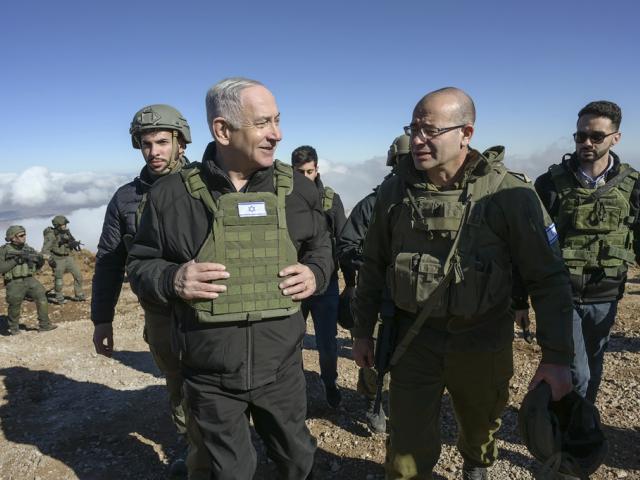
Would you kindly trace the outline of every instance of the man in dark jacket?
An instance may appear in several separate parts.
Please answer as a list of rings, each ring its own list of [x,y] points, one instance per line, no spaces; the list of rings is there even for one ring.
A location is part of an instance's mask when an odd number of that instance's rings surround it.
[[[116,306],[123,282],[127,252],[136,233],[149,191],[156,181],[164,176],[178,172],[189,162],[184,154],[187,144],[191,142],[189,125],[180,112],[168,105],[157,104],[144,107],[134,114],[130,129],[131,138],[133,147],[141,150],[146,164],[138,177],[118,189],[108,205],[99,242],[92,288],[91,317],[94,324],[93,342],[97,353],[111,357],[113,350],[113,323]],[[183,381],[178,358],[171,350],[171,319],[165,307],[142,300],[145,316],[144,336],[156,364],[165,377],[173,419],[179,434],[188,434],[183,403],[182,385]],[[187,465],[190,480],[209,478],[208,457],[202,447],[197,448],[198,441],[190,438]],[[185,469],[184,460],[178,459],[171,465],[170,472],[175,476]]]
[[[622,161],[611,149],[622,138],[619,129],[622,115],[618,105],[607,100],[588,103],[578,114],[577,129],[574,135],[576,149],[574,153],[565,155],[560,164],[552,165],[547,172],[536,180],[535,187],[548,212],[555,221],[564,259],[570,274],[574,301],[573,322],[573,335],[575,354],[572,364],[573,379],[576,390],[590,401],[595,402],[602,374],[604,355],[608,345],[610,332],[615,320],[618,301],[623,297],[628,267],[640,259],[640,174]]]
[[[376,187],[373,191],[358,202],[351,212],[340,234],[337,244],[337,249],[340,263],[348,269],[357,272],[362,264],[364,243],[368,228],[372,218],[378,187]],[[357,391],[367,399],[366,422],[371,431],[375,433],[384,433],[386,429],[386,419],[383,407],[376,413],[374,408],[377,388],[378,373],[374,368],[362,367],[358,373]],[[399,158],[410,153],[409,140],[409,135],[402,135],[395,138],[389,148],[386,165],[395,168]],[[393,303],[388,297],[389,292],[385,291],[385,298],[380,307],[380,322],[391,322],[394,311]],[[342,294],[351,300],[355,293],[355,274],[350,277],[345,276],[345,288]],[[377,323],[373,337],[377,340],[379,323]],[[393,174],[393,170],[385,178],[385,180]]]
[[[292,166],[314,183],[318,190],[323,210],[326,216],[329,234],[332,240],[335,268],[326,291],[320,295],[315,295],[302,302],[302,311],[305,321],[310,311],[314,325],[316,344],[318,351],[321,376],[325,389],[327,403],[333,408],[337,408],[341,400],[341,395],[336,383],[337,377],[337,332],[339,295],[336,241],[346,221],[344,209],[340,196],[331,188],[323,184],[318,169],[318,158],[316,150],[310,146],[302,146],[297,148],[292,152],[291,159]],[[354,282],[354,271],[342,269],[346,281]]]
[[[501,423],[500,416],[508,402],[509,381],[513,373],[512,271],[515,264],[530,291],[538,322],[542,359],[530,386],[543,381],[549,383],[555,401],[572,391],[569,365],[573,355],[571,337],[571,298],[569,282],[557,243],[544,233],[550,223],[532,186],[522,176],[508,171],[500,161],[502,148],[481,153],[469,146],[475,129],[475,107],[471,98],[460,89],[449,87],[426,94],[414,107],[412,122],[404,130],[410,136],[411,155],[400,160],[396,174],[381,184],[365,241],[354,304],[355,321],[353,355],[359,367],[372,367],[373,355],[372,334],[378,318],[382,289],[388,287],[395,306],[394,320],[398,339],[390,361],[390,424],[385,467],[388,479],[430,478],[440,453],[440,404],[445,387],[451,398],[460,430],[457,446],[464,460],[462,476],[465,480],[488,479],[487,468],[496,460],[498,452],[495,435]]]
[[[206,96],[208,124],[215,141],[208,145],[201,164],[162,179],[151,191],[130,255],[127,269],[132,287],[144,301],[164,305],[172,311],[175,339],[182,363],[186,401],[211,458],[212,477],[218,479],[251,480],[256,467],[256,455],[251,442],[249,419],[266,445],[267,453],[277,467],[281,479],[306,479],[312,469],[315,443],[305,425],[306,407],[305,382],[301,364],[301,347],[305,328],[298,302],[327,287],[333,269],[331,246],[317,192],[313,184],[287,166],[274,160],[275,149],[281,138],[278,109],[272,93],[258,81],[232,77],[213,86]]]

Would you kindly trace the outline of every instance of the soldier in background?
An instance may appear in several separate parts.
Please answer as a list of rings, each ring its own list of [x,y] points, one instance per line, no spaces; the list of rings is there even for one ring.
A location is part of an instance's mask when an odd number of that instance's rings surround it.
[[[8,307],[9,329],[9,335],[15,335],[20,333],[19,324],[22,302],[28,294],[36,304],[39,326],[39,331],[49,331],[58,327],[51,323],[48,316],[48,305],[45,290],[41,283],[33,275],[44,265],[44,257],[34,249],[26,244],[26,232],[23,226],[15,225],[7,229],[5,239],[7,243],[0,247],[0,272],[3,276],[6,293],[6,299]]]
[[[129,131],[133,148],[141,150],[145,163],[138,177],[118,189],[108,205],[98,246],[92,291],[91,318],[94,324],[93,342],[97,353],[107,356],[112,356],[114,344],[112,327],[116,307],[123,283],[128,249],[136,234],[149,191],[156,181],[168,175],[180,172],[189,162],[184,154],[187,144],[191,143],[190,129],[187,121],[178,110],[168,105],[157,104],[144,107],[134,114]],[[189,446],[186,461],[178,457],[170,467],[170,473],[173,477],[186,476],[188,470],[189,479],[209,480],[208,457],[203,448],[197,448],[198,442],[197,431],[189,433],[184,409],[182,392],[183,380],[177,355],[171,349],[171,316],[167,306],[141,301],[145,316],[144,337],[156,364],[161,372],[165,376],[173,422],[179,434],[187,436]]]
[[[66,300],[63,293],[63,277],[66,272],[70,272],[74,279],[74,295],[70,300],[77,301],[85,301],[85,296],[83,292],[83,283],[82,274],[71,254],[73,251],[81,251],[81,243],[73,237],[68,227],[69,221],[65,216],[57,215],[52,220],[53,228],[49,227],[43,231],[44,239],[42,253],[48,257],[48,262],[54,272],[54,279],[55,297],[51,301],[57,304],[64,304]]]
[[[346,221],[344,209],[340,196],[330,187],[323,185],[318,168],[318,158],[316,150],[310,146],[300,146],[293,151],[291,157],[292,166],[314,183],[318,190],[327,221],[329,234],[331,236],[335,266],[327,289],[323,294],[313,296],[303,300],[301,309],[303,316],[306,320],[310,311],[313,320],[316,344],[318,351],[321,376],[325,389],[326,401],[333,408],[337,408],[341,401],[341,394],[336,382],[337,378],[337,332],[339,293],[336,241]],[[344,278],[354,283],[354,272],[343,269]]]
[[[378,187],[376,187],[353,208],[339,237],[337,247],[340,264],[351,271],[357,272],[362,264],[363,258],[362,254],[364,246],[364,242],[371,219],[376,198]],[[368,367],[360,367],[358,375],[357,391],[367,399],[366,421],[369,428],[376,433],[384,433],[386,429],[385,411],[381,408],[377,414],[374,410],[378,374],[374,368]],[[410,153],[409,135],[402,135],[395,138],[390,147],[388,152],[386,165],[392,167],[392,171],[385,179],[392,175],[399,158]],[[380,321],[391,320],[393,316],[393,304],[387,296],[381,304],[380,313]],[[349,303],[355,294],[355,275],[348,277],[345,273],[345,288],[342,293]],[[379,322],[374,332],[373,339],[377,338]]]

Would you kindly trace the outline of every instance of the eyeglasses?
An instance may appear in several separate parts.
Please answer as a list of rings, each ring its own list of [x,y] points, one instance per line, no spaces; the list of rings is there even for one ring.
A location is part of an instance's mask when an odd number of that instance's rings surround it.
[[[617,133],[618,131],[607,134],[603,132],[595,132],[589,133],[581,131],[573,133],[573,137],[576,143],[583,143],[590,139],[592,144],[599,144],[603,142],[605,138]]]
[[[419,136],[424,142],[429,138],[433,138],[441,135],[447,132],[466,126],[466,124],[462,124],[449,127],[444,127],[440,128],[427,126],[422,126],[414,124],[410,124],[410,125],[403,127],[405,134],[409,135],[412,137]]]

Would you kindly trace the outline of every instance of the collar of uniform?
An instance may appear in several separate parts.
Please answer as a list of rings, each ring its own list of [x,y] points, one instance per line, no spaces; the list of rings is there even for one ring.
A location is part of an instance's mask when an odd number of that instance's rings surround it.
[[[576,177],[576,181],[581,185],[583,185],[579,178],[580,173],[579,172],[580,165],[575,151],[571,154],[566,154],[563,156],[562,165]],[[614,152],[610,150],[610,158],[612,158],[613,162],[605,173],[605,182],[618,175],[620,171],[621,161],[618,155]]]
[[[211,141],[208,145],[203,155],[202,161],[204,174],[211,189],[223,193],[237,192],[228,174],[219,164],[216,158],[216,152],[215,141]],[[268,176],[272,176],[274,167],[272,166],[258,170],[251,175],[246,185],[242,191],[252,191],[251,187],[253,184],[260,183]]]

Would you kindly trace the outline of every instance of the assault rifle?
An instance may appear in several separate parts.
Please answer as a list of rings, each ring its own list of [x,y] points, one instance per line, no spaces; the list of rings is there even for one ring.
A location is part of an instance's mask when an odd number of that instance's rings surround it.
[[[376,386],[376,393],[374,405],[374,414],[378,415],[380,411],[384,378],[390,367],[390,362],[395,348],[397,333],[397,327],[392,318],[383,318],[383,321],[379,325],[375,348],[374,365],[377,373]]]
[[[8,260],[15,259],[18,264],[22,264],[26,263],[30,268],[40,268],[44,263],[44,259],[42,255],[36,252],[21,251],[19,252],[12,252],[7,254],[5,258]]]
[[[81,251],[81,246],[83,246],[83,244],[79,241],[75,239],[72,235],[67,233],[67,234],[61,236],[59,240],[59,246],[67,245],[69,248],[75,251]]]

